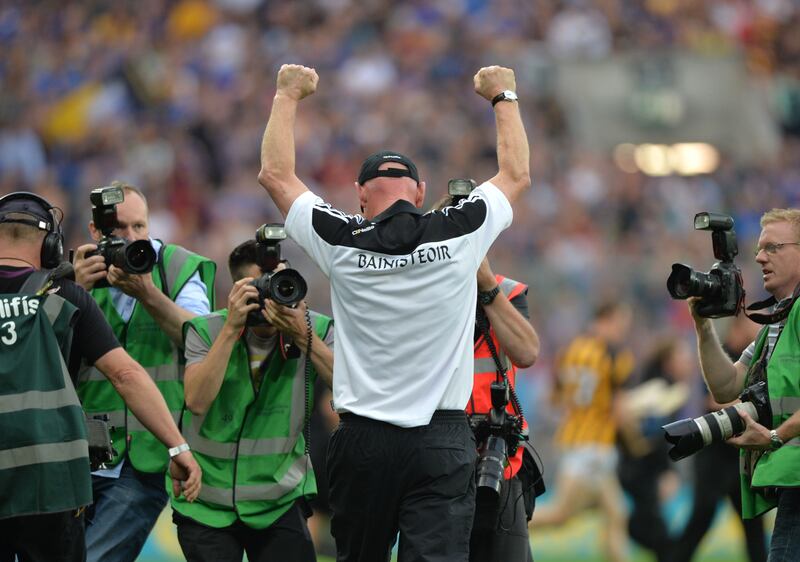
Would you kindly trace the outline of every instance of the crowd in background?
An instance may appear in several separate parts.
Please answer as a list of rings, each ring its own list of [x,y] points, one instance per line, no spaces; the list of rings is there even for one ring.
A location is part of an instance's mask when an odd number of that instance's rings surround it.
[[[657,332],[687,333],[691,328],[685,303],[669,300],[664,284],[672,262],[681,260],[705,272],[713,262],[709,235],[692,230],[693,214],[706,210],[729,212],[735,219],[749,301],[762,297],[751,252],[758,236],[758,218],[766,208],[800,206],[800,6],[791,0],[541,0],[525,2],[510,0],[151,0],[6,2],[0,5],[0,191],[35,190],[65,211],[69,247],[88,240],[89,189],[120,179],[139,186],[149,198],[152,235],[186,246],[223,264],[230,249],[253,234],[259,223],[280,221],[279,214],[258,184],[259,148],[279,65],[290,61],[314,67],[321,77],[318,92],[297,116],[298,175],[317,193],[338,208],[357,211],[353,185],[360,161],[372,151],[389,146],[414,158],[427,185],[430,204],[445,192],[448,177],[489,178],[496,170],[493,115],[472,89],[471,75],[482,65],[499,64],[514,68],[532,151],[533,188],[515,211],[514,223],[489,252],[495,270],[530,284],[531,319],[541,337],[543,353],[534,371],[548,374],[557,350],[585,324],[595,303],[612,295],[624,296],[636,310],[631,346],[641,357]],[[769,83],[770,106],[784,136],[780,154],[774,161],[744,166],[725,156],[713,175],[652,177],[617,169],[608,154],[580,147],[570,132],[570,116],[548,86],[549,73],[564,59],[597,59],[628,50],[671,50],[738,55],[755,83]],[[329,312],[328,285],[289,240],[283,251],[309,279],[311,307]],[[216,294],[226,295],[231,282],[220,274]]]

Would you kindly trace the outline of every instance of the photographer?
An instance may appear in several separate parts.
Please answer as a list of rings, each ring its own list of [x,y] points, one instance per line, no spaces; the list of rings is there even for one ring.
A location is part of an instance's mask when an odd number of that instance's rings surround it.
[[[191,453],[181,446],[184,442],[160,393],[145,371],[121,347],[97,305],[83,289],[65,277],[60,211],[35,194],[19,192],[0,198],[0,390],[0,559],[42,562],[85,560],[83,510],[92,500],[88,446],[84,417],[73,385],[81,362],[93,365],[151,432],[167,447],[181,449],[172,459],[169,469],[174,491],[192,501],[199,491],[201,472]]]
[[[800,416],[797,399],[800,394],[800,379],[797,362],[800,331],[800,306],[795,305],[800,287],[800,209],[774,209],[761,216],[761,230],[755,258],[761,268],[764,289],[772,295],[775,302],[773,320],[745,350],[735,363],[730,359],[721,346],[712,322],[697,312],[704,299],[694,297],[688,300],[696,331],[702,371],[709,389],[717,402],[726,403],[736,399],[745,387],[766,380],[772,411],[772,419],[760,424],[745,412],[739,413],[746,424],[744,433],[728,440],[730,444],[742,449],[742,511],[745,518],[756,517],[774,507],[778,507],[769,555],[770,562],[797,560],[800,556],[800,441]],[[772,431],[763,424],[772,425]]]
[[[469,416],[488,415],[492,407],[490,385],[497,380],[499,375],[495,357],[506,371],[509,384],[514,388],[517,367],[525,368],[534,364],[539,352],[539,337],[529,322],[526,285],[492,272],[488,258],[484,258],[477,273],[478,295],[474,341],[474,377],[473,390],[466,410]],[[531,558],[526,509],[523,500],[523,486],[518,476],[523,460],[523,447],[519,446],[512,456],[508,457],[499,494],[497,514],[482,526],[477,523],[482,520],[481,508],[491,511],[494,506],[476,505],[476,520],[470,541],[470,560],[474,562],[490,562],[500,560],[508,562],[522,562]],[[521,413],[513,400],[508,400],[507,413],[519,417]],[[527,435],[527,422],[521,428]],[[491,339],[491,346],[486,339]]]
[[[228,308],[186,323],[186,363],[185,386],[187,411],[182,424],[206,478],[200,497],[191,504],[178,497],[172,500],[180,545],[188,562],[240,561],[245,550],[249,560],[284,560],[312,562],[316,559],[306,520],[310,513],[308,499],[316,493],[316,485],[306,445],[304,430],[313,400],[311,393],[317,372],[330,387],[333,367],[333,320],[307,309],[301,300],[294,309],[267,298],[262,309],[258,290],[251,282],[265,273],[257,258],[256,241],[252,240],[235,247],[229,258],[229,269],[235,284],[229,293]],[[260,322],[253,322],[253,315],[263,315]]]
[[[370,155],[362,165],[355,188],[364,215],[348,215],[330,207],[308,190],[295,173],[294,124],[298,102],[315,91],[318,79],[315,70],[297,65],[283,65],[277,75],[277,90],[262,143],[260,181],[286,219],[287,232],[308,253],[330,279],[337,346],[333,390],[335,407],[342,421],[330,440],[328,456],[332,529],[339,562],[387,560],[399,529],[399,559],[468,561],[469,533],[474,515],[476,443],[464,411],[472,387],[473,363],[471,347],[477,297],[476,272],[493,240],[512,222],[512,203],[529,187],[529,149],[516,98],[514,71],[500,67],[481,68],[474,78],[475,91],[493,104],[497,128],[498,173],[457,206],[422,214],[425,185],[411,159],[388,150]]]
[[[183,381],[182,324],[197,315],[207,314],[213,309],[214,263],[181,247],[149,238],[148,209],[146,199],[140,190],[131,185],[114,182],[111,186],[93,191],[93,195],[106,194],[115,196],[112,200],[122,202],[105,204],[102,198],[94,200],[93,219],[88,228],[96,243],[79,246],[75,262],[76,281],[90,292],[127,352],[146,369],[164,397],[174,420],[178,421],[183,405]],[[91,415],[105,414],[109,416],[116,453],[109,469],[93,473],[94,506],[87,512],[87,545],[89,562],[130,562],[136,558],[167,501],[163,475],[169,456],[167,450],[142,426],[141,421],[127,410],[111,386],[90,367],[80,373],[77,391],[86,411]],[[102,252],[95,252],[111,236],[119,237],[121,242],[149,241],[157,259],[150,273],[133,274],[116,265],[108,265]],[[109,224],[98,224],[110,214]]]
[[[618,456],[615,445],[617,434],[617,419],[620,414],[621,386],[633,370],[633,356],[625,347],[632,319],[632,311],[625,302],[608,301],[598,305],[588,331],[575,337],[561,354],[558,366],[558,386],[559,398],[566,411],[555,438],[562,450],[555,497],[534,512],[530,525],[534,528],[563,524],[580,512],[595,504],[599,505],[604,517],[603,549],[606,559],[614,561],[626,560],[627,543],[626,518],[624,511],[624,497],[616,473]]]

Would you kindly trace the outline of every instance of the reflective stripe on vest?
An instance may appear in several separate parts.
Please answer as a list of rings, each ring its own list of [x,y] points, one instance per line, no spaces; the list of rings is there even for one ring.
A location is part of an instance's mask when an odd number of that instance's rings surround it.
[[[310,459],[304,455],[294,461],[285,474],[277,483],[252,486],[236,486],[232,489],[214,487],[203,484],[198,497],[204,501],[228,507],[234,507],[233,496],[234,492],[237,501],[272,500],[278,499],[295,489],[305,476],[311,464]]]
[[[155,382],[159,382],[177,380],[182,380],[183,374],[183,369],[174,365],[160,365],[149,367],[143,367],[150,377]],[[104,374],[95,367],[92,367],[85,370],[80,379],[81,382],[92,381],[102,381],[107,380]]]
[[[800,409],[800,397],[784,397],[777,398],[770,398],[770,404],[773,416],[791,416]]]
[[[144,424],[135,417],[132,412],[128,412],[127,423],[128,433],[137,431],[144,432],[150,431],[144,426]],[[174,422],[178,425],[180,421],[182,410],[170,410],[170,414]]]
[[[10,449],[0,450],[0,470],[19,467],[33,464],[61,462],[88,457],[88,442],[85,438],[67,442],[49,443],[26,446]]]
[[[474,357],[474,369],[473,373],[476,375],[487,373],[496,373],[497,368],[493,357],[489,356],[490,357]],[[510,364],[506,355],[500,350],[498,350],[498,357],[507,370],[514,368]]]

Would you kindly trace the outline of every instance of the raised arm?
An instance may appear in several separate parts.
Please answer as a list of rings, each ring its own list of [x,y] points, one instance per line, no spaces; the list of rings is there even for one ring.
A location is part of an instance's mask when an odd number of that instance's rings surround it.
[[[259,183],[266,189],[281,213],[285,218],[295,199],[308,189],[295,174],[295,146],[294,129],[298,102],[316,91],[318,77],[315,70],[304,66],[283,64],[280,69],[277,78],[277,88],[268,122],[263,136],[261,148],[261,169],[258,176]]]
[[[711,320],[698,315],[695,306],[698,298],[694,297],[687,300],[695,324],[698,346],[698,352],[702,373],[707,385],[715,400],[720,403],[727,403],[737,399],[744,387],[744,382],[747,369],[745,365],[738,361],[734,363],[725,352],[719,340]]]
[[[500,101],[494,105],[497,133],[497,154],[499,171],[490,181],[500,189],[512,204],[530,187],[530,152],[527,136],[522,122],[518,101]],[[516,91],[514,70],[498,66],[482,67],[474,77],[475,92],[490,101],[500,93],[506,90]]]
[[[538,335],[528,320],[518,311],[501,290],[490,304],[482,306],[499,342],[500,346],[511,361],[516,367],[527,368],[534,364],[539,355],[540,343]],[[477,275],[479,291],[485,292],[494,289],[497,285],[496,278],[489,265],[488,258],[484,258]]]

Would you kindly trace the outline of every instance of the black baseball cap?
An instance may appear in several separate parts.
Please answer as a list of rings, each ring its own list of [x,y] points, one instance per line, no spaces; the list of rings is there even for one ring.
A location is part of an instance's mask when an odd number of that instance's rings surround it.
[[[14,192],[0,198],[0,223],[4,222],[9,223],[20,223],[32,225],[44,230],[52,230],[54,227],[54,218],[51,211],[52,207],[48,202],[41,197],[35,194],[27,192]],[[30,217],[35,220],[29,221],[18,217],[15,215],[25,215]]]
[[[384,150],[372,154],[366,158],[362,164],[358,177],[358,182],[361,186],[366,182],[376,177],[409,177],[413,179],[419,184],[419,175],[415,164],[407,157],[395,151]],[[379,167],[386,162],[394,162],[405,165],[407,169],[394,168],[386,170],[379,170]]]

